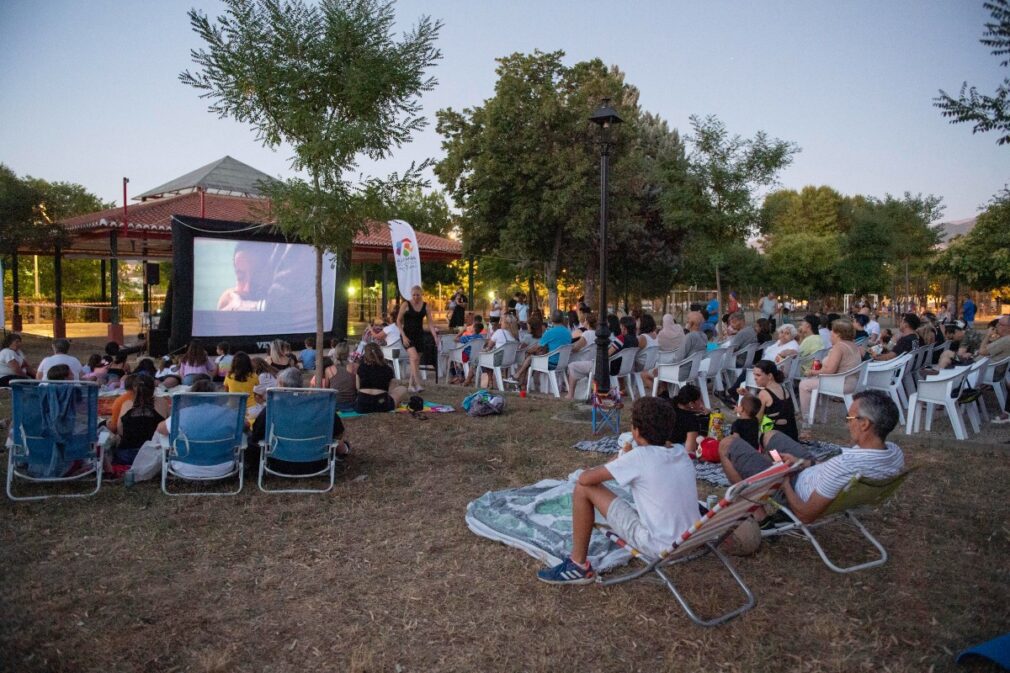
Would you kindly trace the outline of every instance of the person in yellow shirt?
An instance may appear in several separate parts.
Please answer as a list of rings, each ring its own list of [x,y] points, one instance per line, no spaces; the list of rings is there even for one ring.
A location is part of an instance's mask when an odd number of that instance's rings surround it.
[[[245,352],[239,351],[233,357],[230,370],[224,381],[224,386],[228,393],[244,393],[248,394],[247,408],[257,403],[254,396],[254,388],[259,382],[259,376],[253,372],[251,359]]]

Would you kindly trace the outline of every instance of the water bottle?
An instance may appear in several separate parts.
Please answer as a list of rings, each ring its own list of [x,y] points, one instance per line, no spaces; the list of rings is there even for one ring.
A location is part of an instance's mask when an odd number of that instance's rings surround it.
[[[719,497],[715,494],[711,494],[707,496],[706,503],[706,507],[709,511],[713,510],[716,505],[717,505],[719,501]]]
[[[132,488],[135,484],[135,475],[132,469],[127,471],[124,475],[124,486],[127,488]]]

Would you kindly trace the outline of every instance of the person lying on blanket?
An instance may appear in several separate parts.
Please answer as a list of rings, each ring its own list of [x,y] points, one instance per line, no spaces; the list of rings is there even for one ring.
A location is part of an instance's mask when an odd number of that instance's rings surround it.
[[[632,410],[632,443],[626,444],[613,460],[605,465],[586,470],[580,474],[572,498],[572,549],[570,557],[555,567],[538,571],[538,579],[550,584],[583,584],[595,581],[595,573],[586,559],[595,518],[595,510],[599,510],[611,528],[633,547],[648,555],[657,556],[670,548],[676,537],[688,529],[698,517],[697,489],[692,461],[681,444],[665,447],[666,439],[672,434],[675,419],[671,405],[663,398],[645,397],[636,401]],[[635,507],[618,497],[602,483],[612,479],[622,486],[630,486]]]
[[[819,518],[855,475],[873,479],[885,479],[899,474],[904,468],[904,457],[901,449],[894,443],[885,441],[898,422],[898,409],[888,394],[882,391],[870,390],[855,394],[846,419],[853,446],[842,450],[841,454],[802,470],[793,480],[784,482],[783,493],[787,505],[800,521],[809,523]],[[720,444],[719,450],[721,463],[731,484],[761,472],[773,464],[772,453],[777,451],[783,462],[790,464],[802,459],[811,460],[812,456],[808,448],[781,432],[770,430],[764,434],[763,443],[767,453],[761,453],[739,437]],[[762,528],[776,523],[774,515],[762,522]]]

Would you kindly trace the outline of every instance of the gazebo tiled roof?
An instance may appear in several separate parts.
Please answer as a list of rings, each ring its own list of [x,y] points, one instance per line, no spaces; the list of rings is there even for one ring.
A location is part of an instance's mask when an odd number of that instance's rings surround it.
[[[71,236],[71,244],[63,250],[67,256],[90,257],[107,257],[109,253],[109,231],[118,231],[118,249],[122,258],[141,257],[146,246],[148,259],[172,258],[171,240],[172,218],[178,216],[235,222],[271,223],[269,201],[261,198],[232,196],[210,193],[189,192],[184,194],[130,205],[128,209],[127,226],[123,229],[123,207],[114,208],[66,219],[60,223]],[[367,231],[356,237],[352,252],[352,263],[380,262],[384,252],[391,252],[392,246],[388,227],[383,222],[371,221]],[[450,261],[462,257],[461,242],[418,231],[417,237],[423,261]]]

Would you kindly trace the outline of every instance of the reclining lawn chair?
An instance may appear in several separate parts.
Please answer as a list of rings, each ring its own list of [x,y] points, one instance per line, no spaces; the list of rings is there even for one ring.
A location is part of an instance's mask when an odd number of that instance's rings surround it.
[[[336,455],[337,442],[333,441],[334,418],[336,411],[336,391],[327,389],[306,389],[274,388],[267,391],[265,437],[260,449],[258,487],[265,492],[308,493],[325,493],[332,489],[335,481]],[[329,485],[324,489],[269,489],[264,486],[264,476],[268,474],[281,478],[300,479],[322,476],[329,474]],[[268,459],[273,459],[299,463],[309,463],[326,460],[326,467],[310,474],[288,474],[268,466]]]
[[[100,490],[102,479],[102,451],[97,442],[97,403],[99,386],[94,383],[70,381],[41,382],[24,380],[11,380],[12,412],[11,445],[9,449],[6,488],[8,497],[13,500],[38,500],[53,497],[82,497],[95,494]],[[83,493],[54,493],[31,496],[15,496],[13,487],[15,479],[38,483],[63,483],[81,480],[88,477],[95,478],[95,490]],[[80,469],[75,469],[75,474],[63,476],[78,463]]]
[[[187,392],[173,395],[169,437],[163,447],[161,488],[166,495],[235,495],[241,491],[244,483],[244,452],[246,441],[244,430],[247,393],[193,393]],[[223,480],[237,475],[239,484],[235,491],[221,492],[210,491],[174,493],[168,490],[169,477],[198,482]],[[188,467],[195,471],[228,463],[232,464],[229,470],[214,476],[197,476],[180,473]]]
[[[766,504],[781,487],[785,479],[802,467],[801,462],[791,466],[779,463],[756,475],[730,487],[719,503],[676,540],[672,549],[654,559],[633,548],[613,531],[603,525],[597,524],[607,537],[647,564],[644,568],[599,581],[605,586],[626,582],[654,573],[659,576],[692,621],[701,626],[714,626],[725,622],[751,609],[756,603],[755,597],[727,558],[718,547],[739,525],[751,517],[754,511]],[[729,572],[745,595],[745,604],[705,621],[697,616],[665,571],[666,567],[691,561],[713,553]]]
[[[892,496],[913,470],[907,469],[894,477],[884,480],[872,480],[854,476],[845,488],[832,502],[820,518],[809,524],[802,523],[789,508],[774,500],[769,503],[788,517],[790,521],[762,531],[762,537],[771,537],[788,534],[806,537],[828,568],[838,573],[850,573],[883,565],[888,560],[888,554],[882,544],[874,538],[856,516],[856,510],[880,506]],[[857,529],[880,553],[879,558],[842,568],[831,561],[814,535],[812,531],[835,522],[847,523]]]

